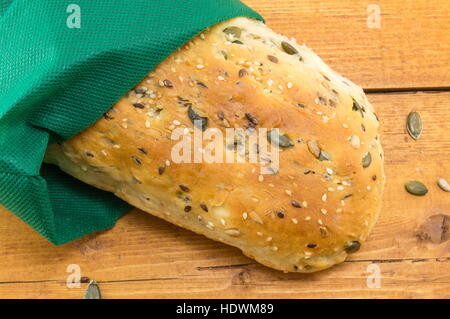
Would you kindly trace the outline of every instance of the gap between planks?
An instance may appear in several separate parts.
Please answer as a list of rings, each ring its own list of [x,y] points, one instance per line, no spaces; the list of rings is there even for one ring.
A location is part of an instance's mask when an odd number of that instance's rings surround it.
[[[420,262],[450,262],[450,257],[444,257],[442,258],[415,258],[393,259],[369,260],[347,260],[343,262],[350,263],[392,263],[411,262],[415,263]],[[140,279],[120,280],[108,280],[98,281],[98,283],[113,283],[136,282],[161,281],[167,281],[180,279],[176,277],[168,277],[166,278],[144,278]],[[196,270],[201,271],[231,269],[239,268],[248,266],[259,265],[259,264],[255,262],[250,263],[238,264],[216,266],[196,267]],[[13,284],[24,284],[47,283],[55,283],[64,284],[64,281],[52,280],[40,280],[38,281],[22,281],[0,282],[0,285]]]

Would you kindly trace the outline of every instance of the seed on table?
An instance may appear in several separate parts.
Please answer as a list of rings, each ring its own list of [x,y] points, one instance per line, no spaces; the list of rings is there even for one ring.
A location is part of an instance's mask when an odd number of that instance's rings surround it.
[[[407,131],[411,137],[415,140],[419,139],[421,135],[423,126],[420,114],[417,112],[410,112],[407,118]]]
[[[441,189],[447,192],[450,192],[450,186],[448,182],[444,179],[443,178],[439,178],[438,180],[438,184]]]
[[[405,184],[405,188],[410,194],[418,196],[423,196],[427,194],[428,192],[428,190],[426,186],[422,183],[418,181],[410,181]]]
[[[91,280],[87,289],[85,292],[84,297],[84,299],[101,299],[101,296],[100,289],[96,281],[95,280]]]

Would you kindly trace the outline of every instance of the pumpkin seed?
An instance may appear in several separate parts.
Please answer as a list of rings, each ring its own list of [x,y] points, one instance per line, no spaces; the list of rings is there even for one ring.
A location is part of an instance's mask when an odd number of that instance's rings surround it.
[[[285,52],[290,55],[294,55],[298,53],[298,50],[290,44],[284,41],[281,44],[282,47]]]
[[[208,119],[209,118],[200,116],[192,107],[193,106],[189,106],[188,109],[188,114],[189,118],[194,125],[194,126],[203,131],[205,131],[207,126],[208,120]]]
[[[269,142],[281,148],[286,148],[293,147],[294,145],[287,135],[280,135],[279,131],[277,129],[273,129],[269,132],[267,132],[267,138]]]
[[[225,60],[228,60],[228,55],[226,51],[220,50],[222,51],[220,51],[222,55],[223,55]]]
[[[354,111],[358,111],[360,112],[362,117],[364,117],[364,108],[354,99],[353,98],[353,103],[352,110]]]
[[[83,300],[84,299],[101,299],[101,296],[100,289],[96,281],[95,280],[91,280],[86,291],[85,292]]]
[[[428,192],[428,190],[426,186],[422,183],[418,181],[410,181],[405,184],[405,189],[411,194],[418,196],[423,196],[427,194]]]
[[[370,166],[372,161],[372,157],[370,152],[369,152],[365,154],[362,159],[362,164],[363,168],[366,168]]]
[[[321,151],[318,159],[321,161],[329,161],[331,160],[331,156],[326,152],[322,150]]]
[[[407,131],[412,138],[416,140],[420,138],[422,131],[422,126],[423,128],[421,117],[419,113],[417,112],[410,112],[407,118]]]
[[[350,254],[350,253],[354,253],[358,251],[360,249],[361,245],[359,241],[351,241],[353,242],[348,242],[344,248],[345,251]]]
[[[450,192],[450,186],[448,182],[444,179],[443,178],[439,178],[438,180],[438,184],[442,190],[447,191],[445,192]]]
[[[231,26],[224,29],[223,32],[229,35],[233,35],[236,38],[240,38],[242,33],[242,29],[236,26]]]

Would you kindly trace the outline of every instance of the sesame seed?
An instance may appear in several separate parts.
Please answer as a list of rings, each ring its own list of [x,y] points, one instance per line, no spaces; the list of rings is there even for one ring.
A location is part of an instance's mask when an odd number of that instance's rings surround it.
[[[247,220],[248,216],[248,213],[246,212],[245,211],[242,215],[243,219],[246,220]]]
[[[177,120],[173,120],[173,124],[175,125],[179,125],[182,123]]]
[[[249,213],[250,218],[254,221],[260,224],[263,224],[263,220],[260,217],[256,212],[253,211]]]
[[[257,232],[257,235],[261,237],[263,236],[263,233],[261,232]]]
[[[343,209],[342,211],[342,208],[339,208],[337,209],[336,210],[337,213],[342,213]]]
[[[321,213],[325,215],[327,214],[327,210],[325,209],[321,209]]]
[[[220,218],[220,221],[222,225],[226,225],[226,221],[222,218],[221,220]]]
[[[101,150],[101,153],[105,156],[107,156],[107,152],[105,150]]]
[[[288,190],[285,190],[286,194],[290,196],[292,196],[292,191]]]
[[[203,69],[204,67],[205,66],[200,64],[196,66],[198,70],[199,69]]]
[[[320,219],[318,219],[318,223],[321,225],[323,225],[323,221]]]
[[[367,186],[367,190],[370,191],[371,190],[371,186]]]
[[[273,238],[271,237],[267,237],[266,240],[268,242],[272,241]]]
[[[327,201],[327,194],[323,194],[322,197],[322,201],[325,202]]]
[[[263,182],[264,180],[264,176],[263,175],[259,175],[259,179],[258,177],[259,182]]]
[[[345,189],[344,188],[342,185],[339,185],[337,188],[337,190],[341,191]]]
[[[330,175],[332,175],[334,173],[332,169],[330,168],[326,168],[327,173]]]
[[[218,80],[223,81],[226,79],[222,76],[218,76]]]
[[[274,251],[278,251],[278,247],[277,246],[273,246],[272,249]]]
[[[127,127],[129,126],[125,123],[122,123],[121,126],[125,129],[129,128]]]
[[[169,160],[166,160],[165,162],[166,166],[170,166],[171,164]]]
[[[302,204],[302,206],[306,208],[308,205],[307,201],[303,201]]]
[[[344,123],[344,124],[341,125],[345,128],[349,128],[349,125]]]
[[[290,89],[293,87],[293,84],[290,82],[287,83],[287,88]]]
[[[333,192],[336,190],[334,188],[330,187],[328,189],[329,192]]]
[[[294,218],[291,219],[291,220],[294,224],[298,224],[298,219]]]
[[[308,216],[306,217],[305,218],[306,222],[307,221],[311,220],[311,218],[312,217]]]
[[[119,149],[121,146],[117,144],[113,145],[113,148]]]
[[[215,226],[212,222],[208,222],[206,226],[208,228],[212,230],[216,229],[215,228]]]

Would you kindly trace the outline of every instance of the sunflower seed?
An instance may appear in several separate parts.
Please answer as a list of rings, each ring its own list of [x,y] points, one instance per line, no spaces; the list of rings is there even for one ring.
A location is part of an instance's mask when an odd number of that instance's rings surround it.
[[[438,184],[442,190],[447,191],[445,192],[450,192],[450,186],[448,182],[444,179],[443,178],[439,178],[438,180]]]
[[[241,233],[240,232],[238,229],[227,229],[223,232],[228,235],[234,237],[240,236]]]
[[[283,41],[281,44],[282,48],[286,53],[290,55],[294,55],[298,53],[298,50],[290,44],[287,42]]]
[[[242,29],[236,26],[231,26],[226,28],[223,31],[225,34],[232,35],[236,38],[240,38],[242,33]]]
[[[101,299],[101,296],[100,289],[96,281],[95,280],[91,280],[86,291],[85,292],[83,300],[84,299]]]
[[[287,135],[280,135],[279,131],[277,129],[273,129],[269,132],[267,132],[267,138],[269,142],[281,148],[286,148],[293,147],[294,145]]]
[[[405,184],[405,189],[411,194],[418,196],[423,196],[427,194],[428,192],[428,190],[426,186],[422,183],[418,181],[410,181]]]
[[[188,109],[188,114],[189,118],[194,125],[194,126],[203,131],[205,131],[207,126],[208,120],[208,119],[209,118],[200,116],[192,107],[193,106],[189,106]]]
[[[363,168],[366,168],[370,166],[372,161],[372,157],[370,152],[369,152],[365,154],[362,159],[362,164]]]
[[[357,252],[360,248],[361,246],[360,242],[356,241],[352,241],[352,242],[347,243],[344,249],[347,253],[353,253]]]
[[[410,112],[407,118],[407,131],[412,138],[416,140],[420,138],[422,131],[422,126],[423,128],[421,117],[419,113],[417,112]]]
[[[317,141],[308,141],[307,144],[309,150],[311,154],[312,154],[317,158],[319,158],[321,151],[318,145]]]

